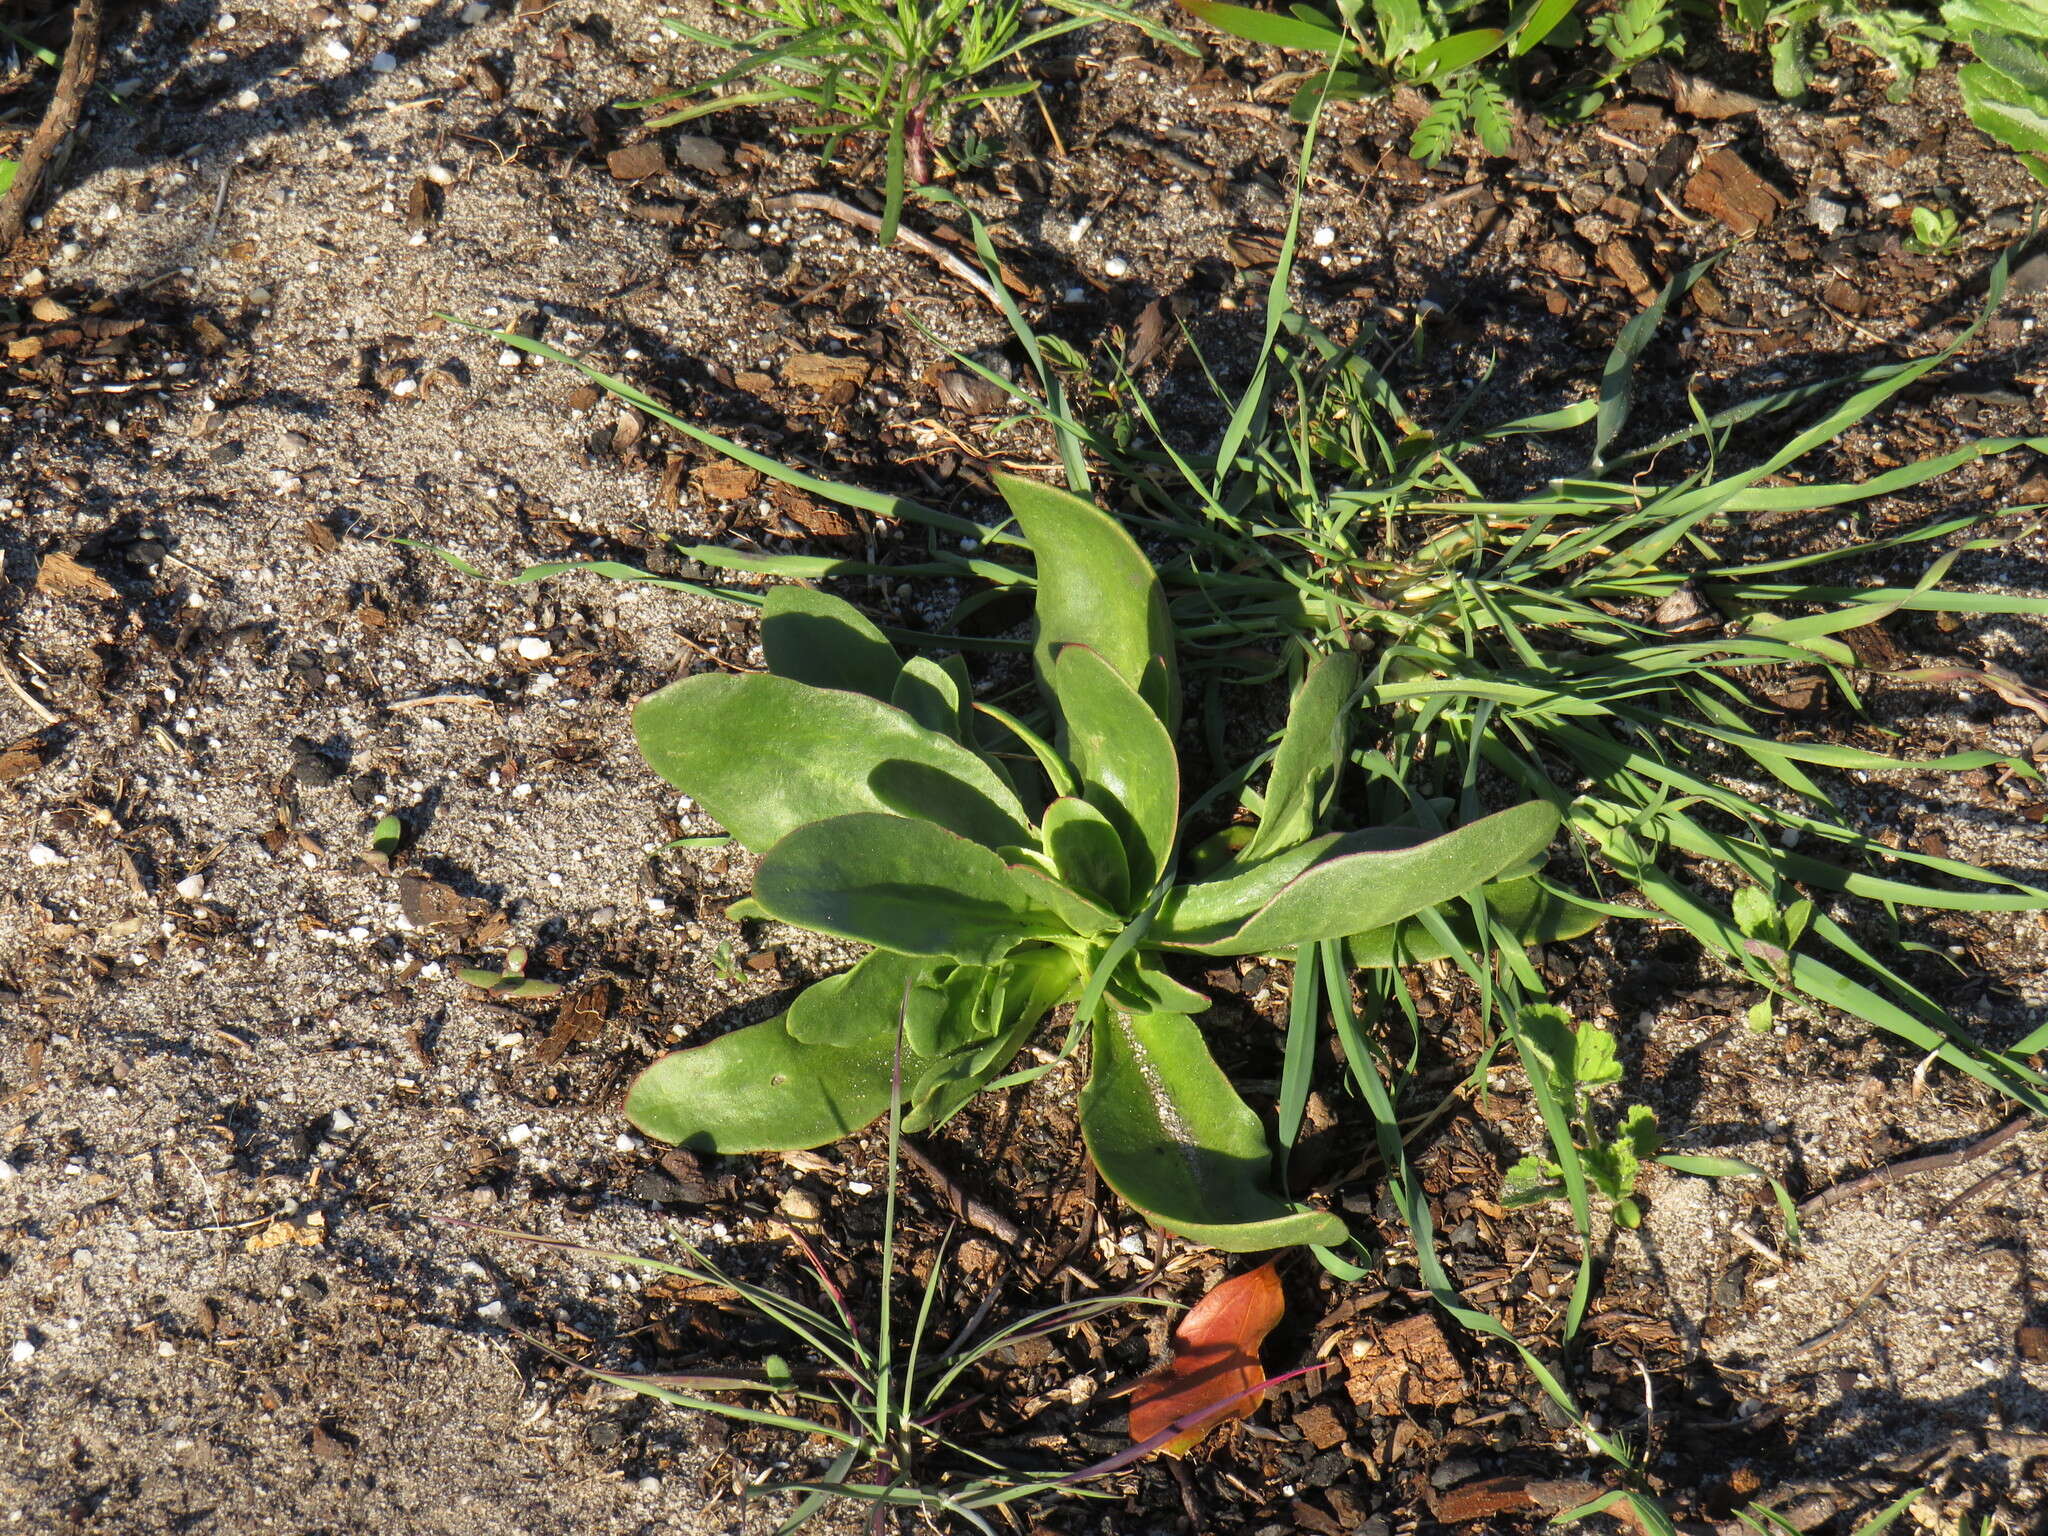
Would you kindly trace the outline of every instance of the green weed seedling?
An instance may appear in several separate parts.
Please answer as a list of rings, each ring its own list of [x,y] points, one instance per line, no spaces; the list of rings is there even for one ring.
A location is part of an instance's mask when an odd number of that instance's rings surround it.
[[[1959,217],[1952,208],[1915,206],[1910,213],[1912,234],[1905,243],[1908,249],[1918,254],[1932,257],[1946,254],[1953,249],[1959,238]]]
[[[1746,884],[1737,890],[1731,902],[1731,915],[1742,936],[1743,963],[1750,974],[1774,993],[1791,985],[1794,978],[1793,951],[1815,916],[1814,902],[1802,897],[1781,907],[1760,887]],[[1768,1033],[1775,1022],[1775,1008],[1770,996],[1753,1003],[1747,1014],[1748,1027],[1755,1033]]]
[[[740,107],[802,104],[820,120],[798,130],[821,138],[828,163],[848,137],[879,136],[886,147],[885,204],[879,238],[885,246],[894,239],[906,193],[934,178],[944,160],[964,169],[987,158],[988,142],[970,134],[953,144],[954,123],[973,107],[1035,90],[1029,79],[992,79],[1028,50],[1096,21],[1129,24],[1176,47],[1187,48],[1172,32],[1132,12],[1121,0],[1053,0],[1048,8],[1061,19],[1028,27],[1033,7],[1020,0],[769,0],[735,7],[739,19],[756,29],[744,37],[725,37],[668,17],[662,25],[690,41],[742,54],[740,60],[709,79],[627,107],[652,110],[680,100],[689,103],[650,121],[657,128]],[[751,87],[722,95],[724,88],[744,81]]]
[[[1612,1135],[1601,1132],[1593,1101],[1596,1090],[1620,1081],[1624,1073],[1610,1032],[1596,1023],[1574,1024],[1563,1009],[1542,1004],[1522,1010],[1519,1020],[1522,1052],[1532,1078],[1539,1073],[1545,1078],[1539,1098],[1558,1107],[1587,1178],[1609,1204],[1617,1225],[1634,1229],[1642,1215],[1633,1197],[1642,1164],[1654,1156],[1663,1144],[1654,1113],[1641,1104],[1629,1106],[1619,1117]],[[1567,1197],[1564,1168],[1545,1158],[1529,1155],[1512,1166],[1505,1176],[1502,1205],[1514,1208]]]
[[[1804,97],[1829,56],[1832,40],[1843,36],[1878,59],[1893,75],[1887,94],[1894,100],[1904,100],[1920,74],[1937,65],[1950,30],[1925,10],[1851,0],[1735,0],[1732,15],[1737,28],[1763,41],[1770,55],[1774,90],[1788,101]]]
[[[1337,791],[1359,668],[1347,651],[1307,666],[1277,748],[1200,796],[1186,796],[1176,743],[1178,647],[1157,575],[1131,536],[1089,502],[1042,484],[999,476],[998,485],[1036,560],[1034,660],[1043,709],[1029,722],[975,696],[964,660],[903,659],[885,636],[848,603],[800,585],[770,588],[762,610],[766,674],[697,674],[650,695],[635,711],[635,735],[646,761],[760,858],[752,895],[730,915],[771,919],[875,948],[850,971],[813,984],[781,1015],[655,1062],[631,1088],[625,1109],[655,1139],[730,1153],[809,1147],[851,1134],[889,1104],[897,1003],[908,988],[906,1129],[940,1125],[983,1089],[1027,1081],[1044,1067],[1002,1076],[1056,1007],[1075,1007],[1061,1057],[1090,1042],[1092,1067],[1080,1100],[1081,1133],[1105,1182],[1150,1221],[1193,1240],[1236,1251],[1345,1240],[1341,1221],[1270,1192],[1266,1132],[1214,1060],[1193,1018],[1209,1001],[1171,974],[1169,956],[1284,955],[1303,944],[1339,941],[1368,966],[1444,950],[1418,913],[1486,888],[1498,917],[1540,937],[1572,919],[1525,878],[1559,824],[1555,808],[1533,800],[1444,834],[1402,817],[1348,832],[1321,830]],[[1189,847],[1189,827],[1216,805],[1219,821],[1240,801],[1253,818]],[[1247,787],[1253,769],[1269,762],[1262,794]]]
[[[455,973],[458,979],[494,997],[527,999],[559,996],[562,989],[559,984],[527,978],[524,973],[529,953],[522,946],[507,949],[503,964],[499,970],[476,968],[460,968]]]
[[[1282,13],[1214,0],[1180,0],[1183,9],[1226,34],[1278,48],[1318,54],[1330,62],[1329,74],[1319,71],[1294,96],[1293,114],[1305,122],[1324,98],[1340,100],[1382,95],[1400,86],[1421,89],[1432,106],[1413,132],[1410,154],[1434,166],[1470,131],[1489,154],[1504,155],[1512,150],[1517,61],[1543,43],[1555,49],[1590,41],[1598,52],[1572,70],[1567,84],[1550,97],[1545,110],[1563,118],[1585,117],[1603,105],[1605,89],[1638,63],[1682,46],[1673,0],[1628,0],[1584,22],[1578,14],[1581,0],[1537,0],[1513,6],[1421,0],[1338,0],[1321,6],[1297,5]]]

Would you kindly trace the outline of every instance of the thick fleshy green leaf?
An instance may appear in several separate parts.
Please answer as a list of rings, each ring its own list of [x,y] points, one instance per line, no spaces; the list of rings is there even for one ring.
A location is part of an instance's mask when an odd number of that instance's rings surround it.
[[[851,604],[822,591],[790,583],[770,588],[764,597],[761,613],[761,641],[769,670],[776,675],[818,687],[859,693],[885,702],[890,699],[902,664],[896,651],[880,630]]]
[[[980,1091],[983,1084],[1007,1067],[1052,1009],[1076,995],[1083,980],[1071,956],[1056,948],[1038,947],[1017,951],[1003,963],[1005,990],[999,1031],[993,1038],[933,1063],[917,1078],[902,1128],[913,1134],[944,1123]]]
[[[984,1026],[983,1007],[994,971],[986,966],[962,965],[932,976],[918,991],[923,995],[923,1005],[913,1004],[906,1022],[905,1046],[921,1058],[933,1060],[970,1047],[995,1031],[993,1021]]]
[[[1073,888],[1117,913],[1128,913],[1132,899],[1128,856],[1113,826],[1101,811],[1078,797],[1064,796],[1051,801],[1040,821],[1041,845],[1063,879]]]
[[[1601,913],[1547,892],[1533,876],[1493,883],[1484,892],[1490,921],[1509,932],[1523,947],[1572,939],[1591,931],[1605,919]],[[1346,937],[1346,955],[1352,968],[1380,968],[1423,963],[1448,957],[1449,951],[1437,935],[1418,919],[1411,919]],[[1462,903],[1445,906],[1445,924],[1468,953],[1483,953],[1486,947],[1478,941],[1470,911]]]
[[[1194,1241],[1237,1253],[1301,1244],[1335,1245],[1346,1239],[1344,1223],[1332,1214],[1290,1205],[1267,1187],[1273,1157],[1258,1116],[1239,1097],[1210,1054],[1197,1025],[1183,1014],[1126,1015],[1107,1009],[1093,1024],[1093,1069],[1079,1102],[1083,1136],[1100,1175],[1118,1195],[1156,1225]]]
[[[839,815],[891,809],[876,788],[921,801],[919,813],[990,847],[1030,841],[1022,806],[986,763],[960,744],[920,726],[901,710],[860,694],[819,688],[768,674],[735,675],[706,673],[681,680],[642,700],[633,713],[636,740],[647,763],[668,782],[692,796],[749,851],[761,853],[799,825]]]
[[[1157,715],[1122,676],[1089,646],[1074,644],[1061,647],[1053,666],[1054,689],[1064,721],[1063,748],[1081,780],[1082,798],[1106,817],[1126,852],[1131,893],[1148,895],[1164,869],[1172,847],[1179,809],[1179,763],[1170,737]]]
[[[1416,839],[1412,832],[1381,831],[1377,844],[1365,834],[1327,834],[1261,861],[1249,864],[1231,857],[1202,880],[1177,885],[1169,891],[1148,934],[1148,942],[1182,943],[1233,932],[1304,871],[1335,853],[1373,846],[1405,847]]]
[[[1019,863],[1013,859],[1010,863],[1011,873],[1028,899],[1057,915],[1064,924],[1078,935],[1091,936],[1121,926],[1121,918],[1064,882],[1046,875],[1036,862]],[[1007,859],[1011,853],[1025,850],[1005,850],[1004,855]]]
[[[888,700],[930,731],[959,740],[962,734],[963,708],[962,687],[954,672],[930,657],[916,656],[903,663]]]
[[[1065,931],[1053,915],[1030,901],[999,855],[930,823],[880,814],[854,814],[806,824],[777,842],[762,859],[755,881],[755,901],[782,922],[912,955],[946,956],[967,964],[990,964],[1024,939]]]
[[[1147,963],[1140,955],[1133,955],[1117,968],[1108,983],[1106,994],[1116,1005],[1130,1012],[1150,1013],[1201,1014],[1212,1005],[1209,997],[1182,984],[1156,965]]]
[[[1349,42],[1342,31],[1282,12],[1229,3],[1225,0],[1178,0],[1183,9],[1221,31],[1252,42],[1285,49],[1323,53],[1335,53],[1345,51]]]
[[[931,959],[877,948],[847,971],[815,982],[798,996],[785,1015],[788,1034],[799,1043],[848,1047],[870,1040],[880,1034],[893,1034],[905,1002],[906,991],[935,965]]]
[[[1559,822],[1558,812],[1545,801],[1532,801],[1441,835],[1400,847],[1335,853],[1297,877],[1232,933],[1202,935],[1189,942],[1184,932],[1152,930],[1148,942],[1210,954],[1272,953],[1316,940],[1341,938],[1390,924],[1485,884],[1507,870],[1519,867],[1549,843]]]
[[[1036,562],[1036,634],[1034,654],[1041,682],[1051,692],[1052,667],[1059,648],[1070,643],[1091,646],[1151,706],[1171,734],[1178,724],[1179,697],[1173,632],[1161,583],[1149,560],[1120,524],[1090,503],[1061,488],[998,473],[995,482],[1031,546]]]
[[[1958,71],[1958,83],[1968,116],[1975,126],[2012,149],[2039,154],[2048,153],[2048,103],[2019,87],[2014,81],[1983,63],[1971,63]]]
[[[888,1110],[896,1044],[893,1031],[849,1048],[806,1044],[790,1038],[782,1015],[696,1047],[667,1054],[642,1072],[628,1092],[625,1109],[630,1124],[654,1140],[725,1154],[802,1149],[835,1141],[860,1129]],[[905,1074],[922,1067],[912,1059],[905,1059]]]
[[[1357,656],[1347,650],[1320,657],[1308,672],[1292,700],[1287,723],[1271,766],[1260,823],[1241,857],[1248,864],[1308,841],[1343,763],[1351,722],[1356,713],[1348,707],[1360,680]]]

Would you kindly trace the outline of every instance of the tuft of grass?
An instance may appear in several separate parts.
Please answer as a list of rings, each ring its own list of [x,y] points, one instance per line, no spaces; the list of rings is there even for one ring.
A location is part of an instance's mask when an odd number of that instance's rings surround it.
[[[659,1402],[829,1441],[832,1459],[814,1475],[756,1485],[757,1492],[802,1496],[775,1531],[789,1536],[842,1500],[869,1506],[876,1533],[891,1511],[956,1518],[986,1536],[997,1536],[984,1511],[1056,1493],[1099,1496],[1088,1484],[1149,1453],[1214,1410],[1215,1405],[1096,1465],[1068,1473],[1013,1470],[950,1432],[947,1422],[979,1398],[961,1395],[976,1370],[996,1351],[1050,1336],[1126,1306],[1178,1307],[1164,1298],[1121,1294],[1079,1298],[990,1326],[994,1289],[945,1338],[940,1336],[950,1231],[932,1256],[906,1337],[895,1292],[902,1095],[900,1060],[888,1124],[888,1161],[875,1316],[864,1325],[809,1243],[790,1233],[814,1272],[824,1303],[814,1306],[735,1276],[680,1237],[681,1263],[463,1222],[453,1223],[481,1232],[673,1276],[735,1292],[740,1304],[790,1337],[797,1360],[768,1354],[757,1375],[611,1372],[592,1368],[538,1337],[510,1328],[522,1340],[595,1379]]]
[[[1189,53],[1193,47],[1119,0],[1050,0],[1060,19],[1032,26],[1027,0],[766,0],[734,7],[736,19],[753,30],[743,36],[724,36],[669,17],[661,25],[687,40],[740,54],[738,61],[704,81],[624,106],[641,111],[686,103],[649,121],[655,129],[740,107],[799,105],[817,118],[796,131],[823,138],[822,157],[829,164],[848,137],[879,135],[886,147],[881,245],[893,241],[907,192],[933,179],[944,165],[973,169],[994,153],[989,141],[967,132],[955,140],[955,121],[976,106],[1033,92],[1037,83],[1027,78],[996,78],[1030,49],[1097,21],[1122,22]]]
[[[1360,749],[1381,806],[1451,826],[1481,813],[1488,778],[1552,801],[1566,816],[1583,887],[1552,889],[1609,917],[1679,928],[1750,981],[1764,1002],[1851,1015],[2036,1110],[2048,1108],[2048,1080],[2023,1058],[2048,1048],[2048,1027],[2002,1049],[1973,1038],[1904,968],[1903,910],[1983,913],[2048,909],[2048,890],[1961,860],[1886,843],[1854,814],[1844,778],[1897,772],[2039,776],[2028,763],[1982,749],[1917,760],[1837,742],[1773,704],[1759,685],[1789,671],[1822,681],[1860,713],[1865,679],[1978,684],[2011,699],[2040,701],[2025,685],[1976,668],[1884,668],[1855,644],[1891,615],[2048,615],[2048,600],[1951,585],[1958,560],[2003,548],[2029,530],[1993,532],[1993,519],[2039,506],[1941,513],[1884,537],[1767,557],[1745,553],[1756,516],[1848,514],[1995,455],[2048,451],[2048,438],[1983,438],[1855,482],[1804,478],[1830,445],[1956,356],[2003,299],[2007,263],[1993,267],[1985,309],[1951,344],[1922,358],[1762,396],[1713,412],[1691,397],[1692,425],[1639,446],[1624,446],[1637,370],[1675,301],[1713,262],[1689,268],[1621,332],[1594,398],[1492,426],[1474,426],[1478,392],[1434,429],[1419,424],[1369,351],[1377,337],[1341,347],[1292,308],[1285,294],[1298,214],[1271,292],[1254,370],[1215,445],[1199,453],[1177,445],[1128,376],[1086,392],[1120,400],[1137,422],[1083,423],[1043,392],[1024,401],[1098,465],[1133,530],[1186,551],[1162,570],[1217,732],[1232,688],[1259,685],[1301,655],[1347,647],[1369,656]],[[1519,443],[1534,457],[1573,450],[1584,470],[1514,497],[1489,493],[1483,469]],[[1918,549],[1930,558],[1910,585],[1862,583],[1841,569],[1874,556]],[[1472,954],[1476,975],[1510,975],[1521,950],[1483,940]],[[1046,374],[1081,360],[1033,335]]]

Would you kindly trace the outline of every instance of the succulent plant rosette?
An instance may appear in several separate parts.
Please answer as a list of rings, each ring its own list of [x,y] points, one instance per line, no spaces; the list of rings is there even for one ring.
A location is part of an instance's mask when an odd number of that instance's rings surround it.
[[[1490,922],[1538,938],[1557,904],[1531,877],[1559,823],[1555,808],[1534,800],[1438,833],[1417,824],[1335,828],[1360,672],[1348,650],[1315,657],[1302,669],[1279,740],[1249,766],[1191,799],[1176,744],[1180,697],[1172,626],[1156,571],[1130,535],[1089,501],[1041,484],[1004,476],[998,485],[1035,560],[1033,666],[1042,710],[1012,712],[977,699],[965,659],[902,655],[850,604],[802,585],[769,590],[761,613],[765,672],[691,675],[642,700],[634,719],[645,760],[759,858],[752,895],[730,910],[872,948],[849,969],[810,984],[781,1015],[658,1059],[633,1084],[625,1109],[634,1126],[658,1140],[727,1154],[808,1148],[855,1133],[900,1100],[905,1131],[938,1127],[979,1092],[1023,1083],[1044,1066],[1012,1070],[1039,1031],[1065,1025],[1058,1056],[1086,1059],[1077,1119],[1105,1184],[1159,1228],[1232,1252],[1344,1241],[1343,1222],[1274,1188],[1268,1133],[1212,1055],[1201,1018],[1210,1000],[1176,976],[1177,957],[1290,956],[1302,945],[1340,941],[1354,966],[1381,965],[1444,954],[1445,922],[1417,920],[1437,905],[1483,891]],[[1223,826],[1195,843],[1189,829]]]

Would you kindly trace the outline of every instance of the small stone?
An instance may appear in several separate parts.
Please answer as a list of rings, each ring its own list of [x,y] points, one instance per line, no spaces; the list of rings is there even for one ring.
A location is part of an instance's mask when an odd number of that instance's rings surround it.
[[[533,1128],[527,1123],[518,1123],[509,1128],[506,1134],[506,1140],[513,1145],[521,1145],[529,1141],[533,1135]]]
[[[208,451],[208,457],[214,464],[225,467],[236,462],[243,456],[244,450],[243,445],[237,441],[228,441],[216,445]]]
[[[351,56],[351,51],[346,43],[337,37],[330,37],[323,42],[323,51],[331,59],[337,62],[346,62]]]
[[[27,851],[28,860],[33,866],[45,867],[57,865],[65,862],[64,857],[53,848],[44,843],[38,842],[31,845]]]
[[[206,880],[202,874],[195,873],[178,880],[173,889],[181,899],[189,903],[198,901],[205,894]]]
[[[1314,245],[1318,247],[1327,247],[1335,243],[1337,233],[1332,226],[1324,225],[1318,227],[1314,230],[1311,238]]]
[[[354,1128],[358,1121],[344,1108],[336,1108],[329,1117],[329,1134],[342,1134]]]
[[[480,0],[472,0],[472,3],[466,4],[458,17],[463,26],[476,26],[490,18],[492,8]]]
[[[659,1477],[650,1475],[641,1478],[638,1482],[637,1487],[644,1494],[652,1495],[660,1492],[661,1484]]]
[[[12,1180],[18,1176],[18,1171],[12,1163],[0,1159],[0,1183],[4,1183]]]
[[[502,348],[498,356],[498,365],[503,368],[518,368],[523,355],[519,350],[509,347]]]
[[[33,1358],[37,1351],[34,1343],[26,1339],[21,1339],[13,1345],[10,1352],[10,1360],[17,1365],[25,1364]]]
[[[387,51],[381,51],[372,57],[369,67],[374,72],[386,74],[395,72],[398,62],[394,54]]]
[[[234,30],[238,23],[238,17],[233,12],[222,12],[215,21],[215,30],[225,33]]]
[[[801,1186],[795,1186],[783,1194],[779,1202],[779,1208],[784,1215],[794,1221],[810,1223],[820,1220],[823,1214],[822,1207],[816,1198]]]
[[[505,1311],[503,1302],[495,1299],[477,1307],[476,1314],[479,1318],[487,1320],[494,1320],[503,1316]]]
[[[1843,227],[1850,211],[1848,205],[1817,191],[1808,198],[1806,212],[1824,237],[1832,238]]]
[[[1123,258],[1113,256],[1106,260],[1103,268],[1105,275],[1113,279],[1119,279],[1124,277],[1128,274],[1130,269],[1128,261]]]
[[[518,640],[516,648],[520,658],[530,661],[538,661],[546,659],[552,655],[552,644],[544,638],[536,636],[526,636]]]
[[[427,180],[438,186],[445,188],[454,185],[458,175],[454,168],[446,164],[437,162],[428,165],[423,173]]]

